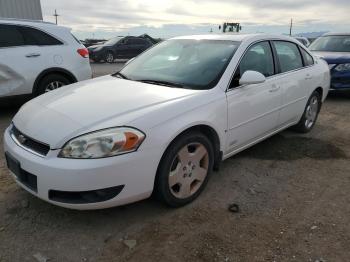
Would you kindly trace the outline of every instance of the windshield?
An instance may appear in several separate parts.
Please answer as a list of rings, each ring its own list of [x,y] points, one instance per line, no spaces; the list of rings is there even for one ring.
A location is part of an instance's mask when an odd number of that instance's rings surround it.
[[[325,36],[318,38],[314,43],[313,42],[309,48],[312,51],[318,51],[339,52],[350,52],[350,36]]]
[[[176,39],[163,42],[138,57],[120,71],[119,74],[130,80],[138,81],[151,82],[157,84],[166,83],[174,86],[195,89],[209,89],[215,86],[220,79],[222,75],[240,43],[240,42],[213,40],[190,40]]]
[[[124,38],[122,37],[117,37],[113,38],[105,42],[103,45],[108,46],[113,45],[117,43],[122,39]]]

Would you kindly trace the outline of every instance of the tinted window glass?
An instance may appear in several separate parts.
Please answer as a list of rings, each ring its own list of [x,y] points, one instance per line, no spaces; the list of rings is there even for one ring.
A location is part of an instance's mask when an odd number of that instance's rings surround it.
[[[137,39],[131,38],[129,39],[127,39],[127,44],[132,44],[130,45],[137,44],[138,44]]]
[[[301,47],[302,56],[303,54],[305,66],[310,66],[314,64],[314,60],[312,56],[302,48]]]
[[[24,40],[22,35],[19,31],[17,27],[12,25],[0,25],[0,47],[4,47],[23,46],[24,44]]]
[[[296,44],[289,42],[280,41],[276,41],[274,42],[278,58],[280,63],[281,71],[282,73],[285,72],[291,71],[303,67],[302,58],[300,54],[299,50]]]
[[[22,33],[24,37],[25,45],[37,45],[41,46],[46,45],[61,45],[62,43],[55,38],[43,32],[33,28],[27,27],[19,27],[19,29]]]
[[[134,40],[136,44],[142,45],[146,45],[147,43],[147,41],[143,39],[138,38]]]
[[[240,64],[239,68],[240,72],[240,76],[242,76],[244,72],[248,71],[248,70],[252,71],[256,71],[261,73],[266,77],[272,76],[274,73],[274,66],[273,57],[270,45],[268,42],[263,42],[256,44],[249,49],[244,56]]]

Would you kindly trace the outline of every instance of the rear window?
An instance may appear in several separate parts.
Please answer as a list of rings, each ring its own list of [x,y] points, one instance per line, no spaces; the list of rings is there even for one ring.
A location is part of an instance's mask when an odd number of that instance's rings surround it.
[[[15,25],[0,25],[0,47],[8,47],[23,46],[24,44],[24,38],[22,34]]]
[[[40,46],[53,45],[62,45],[63,43],[55,38],[46,33],[36,29],[30,27],[18,26],[19,29],[23,35],[25,43],[25,45],[36,45]]]
[[[62,45],[63,43],[57,39],[50,35],[37,29],[25,26],[11,25],[0,25],[0,47],[10,47],[23,46],[34,45],[38,46],[55,45]]]
[[[303,67],[303,62],[299,49],[296,44],[290,42],[282,41],[274,41],[274,43],[279,61],[281,69],[281,73],[282,73],[295,70]]]

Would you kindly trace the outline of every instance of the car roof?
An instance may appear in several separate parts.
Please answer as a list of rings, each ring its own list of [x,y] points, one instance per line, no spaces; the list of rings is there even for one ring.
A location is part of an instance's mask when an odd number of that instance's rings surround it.
[[[53,23],[39,20],[34,20],[18,19],[4,18],[0,18],[0,23],[3,24],[19,25],[30,26],[44,29],[51,30],[70,30],[69,28],[61,26],[59,26]]]
[[[321,36],[350,36],[350,32],[348,33],[327,33]]]
[[[261,40],[280,40],[289,41],[293,42],[298,43],[294,38],[287,36],[283,35],[263,34],[242,34],[234,33],[236,34],[224,33],[220,34],[197,35],[183,36],[172,38],[173,39],[181,39],[210,40],[221,40],[238,41],[240,42],[247,41],[251,42]]]

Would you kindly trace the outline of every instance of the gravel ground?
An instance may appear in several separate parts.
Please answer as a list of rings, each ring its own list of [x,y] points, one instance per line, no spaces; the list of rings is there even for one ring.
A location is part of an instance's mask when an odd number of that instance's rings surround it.
[[[194,203],[179,209],[170,209],[151,199],[122,207],[96,211],[75,211],[53,206],[38,199],[18,187],[10,177],[3,157],[2,138],[0,136],[0,261],[83,261],[211,261],[308,261],[347,262],[350,256],[350,97],[341,95],[332,95],[326,102],[321,112],[317,126],[310,134],[300,135],[289,131],[285,131],[225,161],[222,165],[220,171],[213,174],[205,191]],[[0,108],[0,134],[7,127],[18,108]],[[239,213],[229,212],[227,208],[232,203],[239,205]]]

